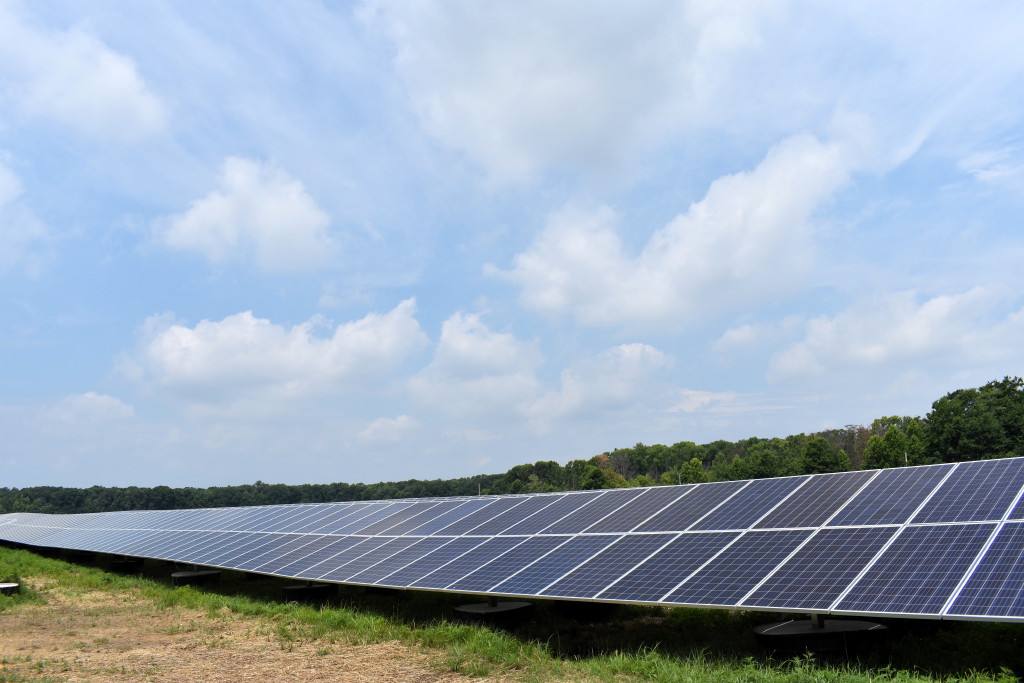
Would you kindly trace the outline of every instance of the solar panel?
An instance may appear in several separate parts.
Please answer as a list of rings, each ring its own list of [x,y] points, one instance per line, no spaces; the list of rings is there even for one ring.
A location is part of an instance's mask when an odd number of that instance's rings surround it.
[[[988,521],[1001,519],[1024,485],[1024,458],[960,463],[937,493],[913,520],[917,523]]]
[[[941,609],[956,587],[994,529],[994,524],[907,527],[903,531],[845,596],[835,606],[834,611],[878,614],[940,614]]]
[[[956,598],[949,610],[949,614],[981,616],[993,615],[1008,616],[1024,616],[1024,531],[1024,523],[1008,523],[1000,530],[992,545]]]
[[[746,597],[738,602],[746,607],[784,608],[806,610],[826,610],[877,554],[882,547],[896,532],[896,528],[863,528],[822,529]]]
[[[1024,458],[744,481],[596,491],[181,510],[51,515],[22,512],[0,515],[0,539],[26,544],[152,558],[311,580],[417,589],[642,604],[681,605],[827,613],[1024,621]]]

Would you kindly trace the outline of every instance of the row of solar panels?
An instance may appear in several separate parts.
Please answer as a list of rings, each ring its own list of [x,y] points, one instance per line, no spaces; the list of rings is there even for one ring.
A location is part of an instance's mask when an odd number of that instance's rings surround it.
[[[21,543],[162,559],[319,581],[501,595],[829,613],[1024,620],[1024,458],[736,482],[554,494],[67,515],[0,515],[0,538]]]

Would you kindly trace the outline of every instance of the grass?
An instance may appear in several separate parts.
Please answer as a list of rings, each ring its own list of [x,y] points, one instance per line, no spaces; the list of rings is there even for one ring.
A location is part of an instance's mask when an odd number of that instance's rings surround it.
[[[186,608],[202,611],[209,619],[246,617],[260,633],[272,634],[284,650],[303,642],[315,642],[317,654],[328,654],[341,645],[399,641],[432,651],[438,668],[473,676],[502,675],[529,681],[653,681],[661,683],[720,681],[740,683],[815,682],[830,683],[955,681],[1009,683],[1024,671],[1024,625],[969,622],[889,621],[890,637],[882,646],[853,660],[817,659],[811,656],[772,658],[761,651],[753,640],[752,627],[780,616],[710,610],[667,610],[538,601],[534,619],[507,631],[450,621],[451,606],[481,598],[438,593],[370,590],[343,586],[329,608],[279,602],[284,580],[268,578],[252,581],[228,571],[220,584],[201,588],[171,588],[168,581],[170,566],[148,561],[145,576],[120,576],[82,562],[71,563],[20,549],[0,548],[0,581],[16,580],[24,586],[20,594],[0,597],[0,613],[44,600],[20,579],[59,581],[63,590],[81,594],[93,591],[122,592],[143,598],[162,611]],[[202,632],[203,625],[185,617],[176,629]],[[231,647],[233,643],[210,638],[207,647]],[[0,666],[0,682],[28,679],[6,678]]]

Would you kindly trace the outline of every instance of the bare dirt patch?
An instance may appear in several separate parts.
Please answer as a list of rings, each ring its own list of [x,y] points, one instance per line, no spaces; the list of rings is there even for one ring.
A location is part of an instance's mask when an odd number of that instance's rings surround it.
[[[441,671],[431,664],[441,656],[396,642],[357,646],[321,641],[283,641],[264,620],[237,615],[226,610],[214,615],[181,608],[161,608],[138,595],[122,592],[68,592],[57,585],[33,580],[30,584],[46,598],[46,605],[27,605],[0,613],[0,674],[17,674],[28,678],[67,681],[203,681],[209,683],[244,681],[380,681],[435,682],[468,680],[458,675]]]

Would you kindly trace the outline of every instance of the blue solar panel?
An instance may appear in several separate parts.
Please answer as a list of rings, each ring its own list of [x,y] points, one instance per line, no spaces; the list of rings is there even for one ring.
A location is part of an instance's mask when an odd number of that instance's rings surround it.
[[[710,533],[689,533],[683,534],[640,564],[604,591],[594,596],[600,599],[609,599],[644,602],[658,601],[738,536],[738,532],[714,532]]]
[[[809,478],[805,476],[768,479],[752,480],[735,499],[720,506],[692,526],[692,530],[742,530],[747,528],[775,507]]]
[[[334,564],[326,571],[318,575],[318,580],[335,581],[344,581],[348,578],[387,560],[392,556],[414,544],[418,539],[397,537],[389,539],[383,538],[378,540],[383,541],[377,548],[366,548],[366,552],[353,557],[346,562]],[[361,544],[357,547],[362,550],[366,544]]]
[[[359,537],[317,536],[312,542],[305,545],[296,547],[286,552],[282,552],[276,563],[276,573],[287,576],[302,577],[319,576],[323,570],[310,571],[313,567],[318,567],[327,561],[354,546],[362,543],[367,539]],[[260,571],[270,571],[270,565],[260,565]]]
[[[378,533],[389,535],[403,535],[431,521],[437,520],[441,516],[458,508],[461,503],[454,501],[447,502],[432,502],[418,512],[407,517],[389,526],[383,526]],[[362,533],[367,533],[370,529],[364,529]]]
[[[999,532],[991,546],[949,609],[947,614],[978,616],[1005,616],[1024,617],[1024,523],[1006,523]]]
[[[950,471],[953,465],[938,465],[929,467],[895,468],[884,470],[834,518],[829,522],[829,526],[903,524]]]
[[[526,566],[567,541],[569,536],[541,536],[528,539],[500,556],[483,564],[479,568],[447,586],[449,590],[472,592],[480,592],[487,591],[507,577],[521,570]]]
[[[882,528],[863,528],[823,529],[816,534],[789,560],[776,571],[752,594],[740,602],[744,606],[777,607],[813,610],[827,610],[849,584],[868,564],[896,531],[896,527]]]
[[[668,505],[681,497],[690,493],[695,487],[691,485],[685,485],[647,489],[644,494],[627,503],[600,521],[584,530],[588,533],[611,533],[628,532],[655,515]]]
[[[735,541],[698,572],[664,598],[667,603],[714,605],[734,605],[808,537],[811,532],[800,530],[748,532]]]
[[[414,587],[443,589],[470,573],[479,567],[524,542],[525,538],[521,537],[494,537],[475,548],[435,570],[429,574],[410,583]]]
[[[530,498],[522,497],[492,499],[488,505],[461,517],[442,528],[438,528],[430,533],[440,535],[462,535],[486,522],[523,503]],[[421,533],[421,529],[417,529],[416,533]]]
[[[651,534],[643,535],[625,536],[564,577],[541,592],[541,595],[556,597],[592,598],[660,548],[675,538],[677,534]]]
[[[675,531],[685,530],[692,524],[714,510],[749,483],[744,481],[731,481],[714,483],[698,487],[673,502],[635,529],[640,532]]]
[[[558,521],[563,519],[568,515],[599,499],[601,492],[569,493],[549,506],[498,533],[502,535],[512,535],[535,534]]]
[[[161,559],[306,579],[396,587],[651,604],[701,605],[733,608],[1024,621],[1024,521],[1017,521],[1024,512],[1024,458],[763,480],[616,490],[482,497],[58,515],[19,513],[0,515],[0,538],[21,543]]]
[[[566,543],[510,577],[492,589],[494,593],[535,595],[542,589],[565,575],[621,537],[612,535],[600,535],[598,536],[574,536]]]
[[[518,505],[464,532],[467,535],[490,535],[499,534],[522,520],[528,519],[544,510],[561,499],[562,495],[556,496],[542,496],[526,498]]]
[[[834,610],[864,612],[879,614],[938,614],[982,548],[994,528],[994,524],[958,525],[907,527],[836,606]]]
[[[603,492],[594,502],[571,513],[561,520],[555,522],[541,531],[545,533],[556,534],[579,533],[605,517],[616,512],[632,500],[646,493],[647,489],[619,489]]]
[[[939,490],[912,521],[917,523],[963,522],[970,521],[996,521],[1001,519],[1024,485],[1024,458],[959,463],[956,469]]]
[[[377,584],[385,577],[398,571],[446,544],[453,542],[452,539],[441,537],[415,539],[413,544],[389,557],[384,561],[350,576],[347,581],[352,583]]]
[[[448,543],[433,551],[385,576],[380,580],[379,585],[397,587],[411,587],[414,582],[462,556],[483,544],[487,539],[483,537],[462,537],[453,539],[444,538]]]
[[[430,535],[467,516],[490,505],[494,501],[491,499],[474,499],[460,502],[452,508],[442,512],[436,517],[409,529],[407,533],[414,535]]]
[[[872,471],[862,471],[820,475],[813,477],[757,524],[755,528],[765,529],[771,528],[814,527],[822,525],[853,496],[876,473]]]

